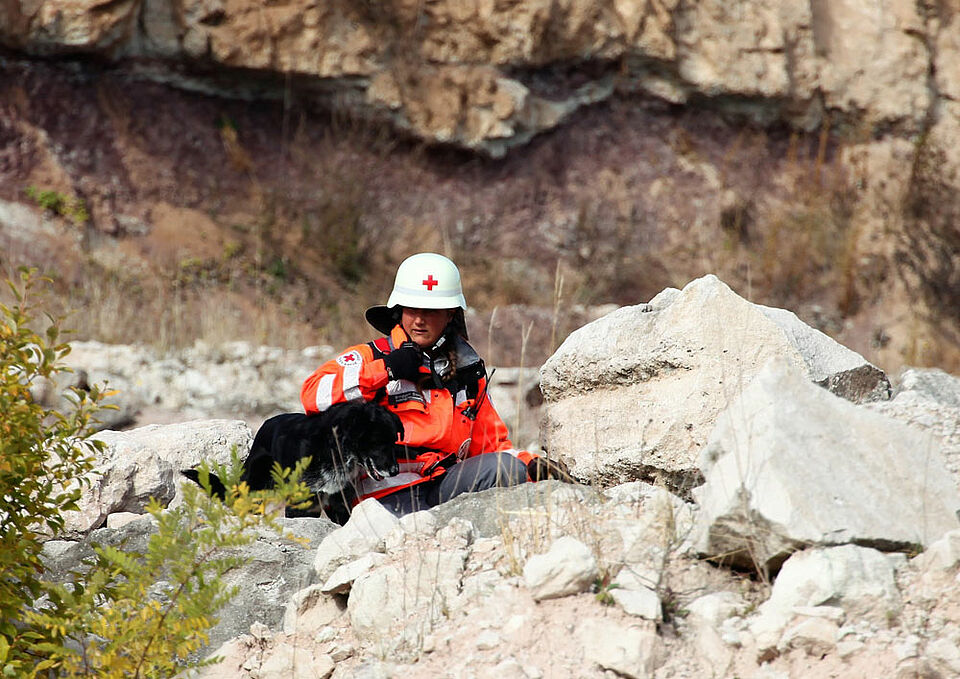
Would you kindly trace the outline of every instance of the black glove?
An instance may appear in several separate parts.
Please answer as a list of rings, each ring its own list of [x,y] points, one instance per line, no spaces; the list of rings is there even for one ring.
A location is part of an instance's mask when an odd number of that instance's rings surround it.
[[[393,350],[383,358],[389,377],[394,380],[401,379],[416,381],[420,375],[419,370],[423,362],[423,354],[419,346],[412,342],[404,342],[401,346]]]
[[[532,481],[539,481],[547,479],[553,479],[562,481],[568,483],[576,483],[566,465],[558,460],[536,457],[527,464],[528,475]]]

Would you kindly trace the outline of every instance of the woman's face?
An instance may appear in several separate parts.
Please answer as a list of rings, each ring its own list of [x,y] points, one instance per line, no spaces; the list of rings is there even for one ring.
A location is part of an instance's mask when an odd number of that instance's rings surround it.
[[[422,348],[429,348],[439,339],[447,325],[454,316],[455,309],[424,309],[403,307],[401,318],[401,325],[408,334],[413,342]]]

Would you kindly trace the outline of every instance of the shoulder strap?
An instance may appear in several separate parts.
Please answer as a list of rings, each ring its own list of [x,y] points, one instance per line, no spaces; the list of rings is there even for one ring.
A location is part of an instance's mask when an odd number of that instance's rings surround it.
[[[374,360],[381,359],[392,350],[391,341],[386,337],[382,337],[367,344],[369,345],[373,351]]]
[[[393,348],[390,338],[382,337],[366,344],[371,348],[373,356],[373,360],[383,359]],[[376,392],[373,400],[379,403],[384,403],[387,398],[387,392],[384,386]]]

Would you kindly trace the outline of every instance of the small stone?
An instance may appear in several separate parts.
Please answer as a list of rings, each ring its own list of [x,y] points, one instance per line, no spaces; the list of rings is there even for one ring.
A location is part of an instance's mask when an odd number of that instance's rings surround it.
[[[536,600],[540,600],[560,597],[585,591],[597,576],[597,567],[596,560],[589,548],[581,542],[570,536],[563,536],[555,541],[547,553],[530,557],[524,567],[523,572],[524,581]]]
[[[893,645],[893,651],[898,660],[901,661],[911,658],[915,658],[919,656],[920,639],[915,635],[911,635],[899,643]]]
[[[346,643],[341,643],[333,647],[328,655],[336,662],[341,662],[353,656],[355,652],[355,649],[353,645]]]
[[[499,647],[502,642],[500,635],[495,632],[489,630],[485,630],[476,636],[475,643],[478,650],[490,650]]]
[[[855,640],[845,640],[839,642],[836,647],[838,656],[842,659],[848,659],[865,647],[863,642]]]
[[[333,627],[327,626],[319,630],[313,639],[318,643],[323,643],[334,640],[337,635],[337,631]]]

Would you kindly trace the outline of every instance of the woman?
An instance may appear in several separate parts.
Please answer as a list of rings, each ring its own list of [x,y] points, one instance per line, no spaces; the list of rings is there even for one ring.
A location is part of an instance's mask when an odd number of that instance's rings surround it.
[[[548,478],[570,479],[563,465],[514,448],[505,425],[487,395],[487,377],[482,360],[468,343],[464,314],[466,306],[458,269],[452,261],[436,253],[419,253],[401,262],[387,305],[367,308],[365,319],[385,336],[370,343],[353,346],[315,371],[304,383],[300,398],[307,414],[321,412],[334,403],[355,400],[376,401],[399,415],[405,431],[399,452],[400,474],[380,480],[365,477],[359,481],[357,501],[373,496],[398,516],[435,505],[466,492]]]

